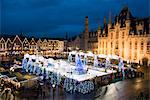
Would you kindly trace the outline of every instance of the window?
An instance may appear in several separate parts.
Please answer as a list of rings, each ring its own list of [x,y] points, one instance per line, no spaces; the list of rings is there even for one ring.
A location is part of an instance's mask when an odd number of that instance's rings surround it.
[[[122,43],[122,48],[124,48],[124,40]]]
[[[143,44],[144,44],[142,40],[141,45],[141,51],[143,51]]]
[[[111,48],[113,48],[113,43],[111,41]]]
[[[137,40],[135,43],[135,48],[137,51]]]
[[[134,58],[136,61],[137,57],[137,52],[135,52]]]
[[[130,40],[130,49],[132,49],[132,42]]]
[[[147,44],[147,52],[150,53],[150,41],[148,41]]]
[[[122,50],[122,56],[124,59],[124,50]]]
[[[116,33],[116,39],[120,38],[119,37],[119,30],[117,28]]]
[[[116,38],[117,40],[119,36],[119,32],[117,30],[116,34]]]
[[[111,40],[113,37],[113,33],[111,33]]]
[[[118,41],[116,41],[116,48],[114,49],[118,49]]]
[[[122,34],[122,38],[124,38],[125,33],[123,31]]]

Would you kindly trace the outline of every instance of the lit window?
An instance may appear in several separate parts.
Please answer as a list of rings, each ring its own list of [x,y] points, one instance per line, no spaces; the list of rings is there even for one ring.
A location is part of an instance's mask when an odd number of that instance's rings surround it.
[[[111,40],[113,37],[113,33],[111,33]]]
[[[137,57],[137,52],[135,52],[134,58],[136,61]]]
[[[135,49],[137,49],[137,40],[135,43]]]
[[[124,50],[122,50],[122,57],[124,57]]]
[[[124,48],[124,40],[122,43],[122,48]]]

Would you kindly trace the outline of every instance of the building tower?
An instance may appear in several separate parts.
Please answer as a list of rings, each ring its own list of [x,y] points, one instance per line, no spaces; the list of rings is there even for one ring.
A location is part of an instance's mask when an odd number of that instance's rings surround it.
[[[128,9],[126,19],[126,26],[127,30],[130,30],[130,26],[131,22],[130,17],[130,13]]]
[[[97,35],[98,41],[98,45],[99,45],[100,38],[101,32],[101,28],[99,23],[98,26]],[[98,55],[100,52],[100,47],[98,46]]]
[[[108,29],[110,29],[112,25],[111,15],[111,11],[109,14],[108,27]]]
[[[86,16],[85,19],[85,30],[83,34],[83,46],[85,51],[88,50],[88,45],[89,33],[88,20],[88,16]]]

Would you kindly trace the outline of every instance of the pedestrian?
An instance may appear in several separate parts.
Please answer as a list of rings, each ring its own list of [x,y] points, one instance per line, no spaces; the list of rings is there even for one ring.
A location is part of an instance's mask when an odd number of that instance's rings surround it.
[[[11,90],[9,90],[8,95],[8,96],[7,100],[14,100],[14,97]]]

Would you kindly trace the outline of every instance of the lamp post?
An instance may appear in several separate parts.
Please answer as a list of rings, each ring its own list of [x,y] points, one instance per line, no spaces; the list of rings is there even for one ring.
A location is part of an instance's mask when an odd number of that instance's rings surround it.
[[[55,84],[52,85],[53,91],[53,100],[54,100],[54,96],[55,88]]]

